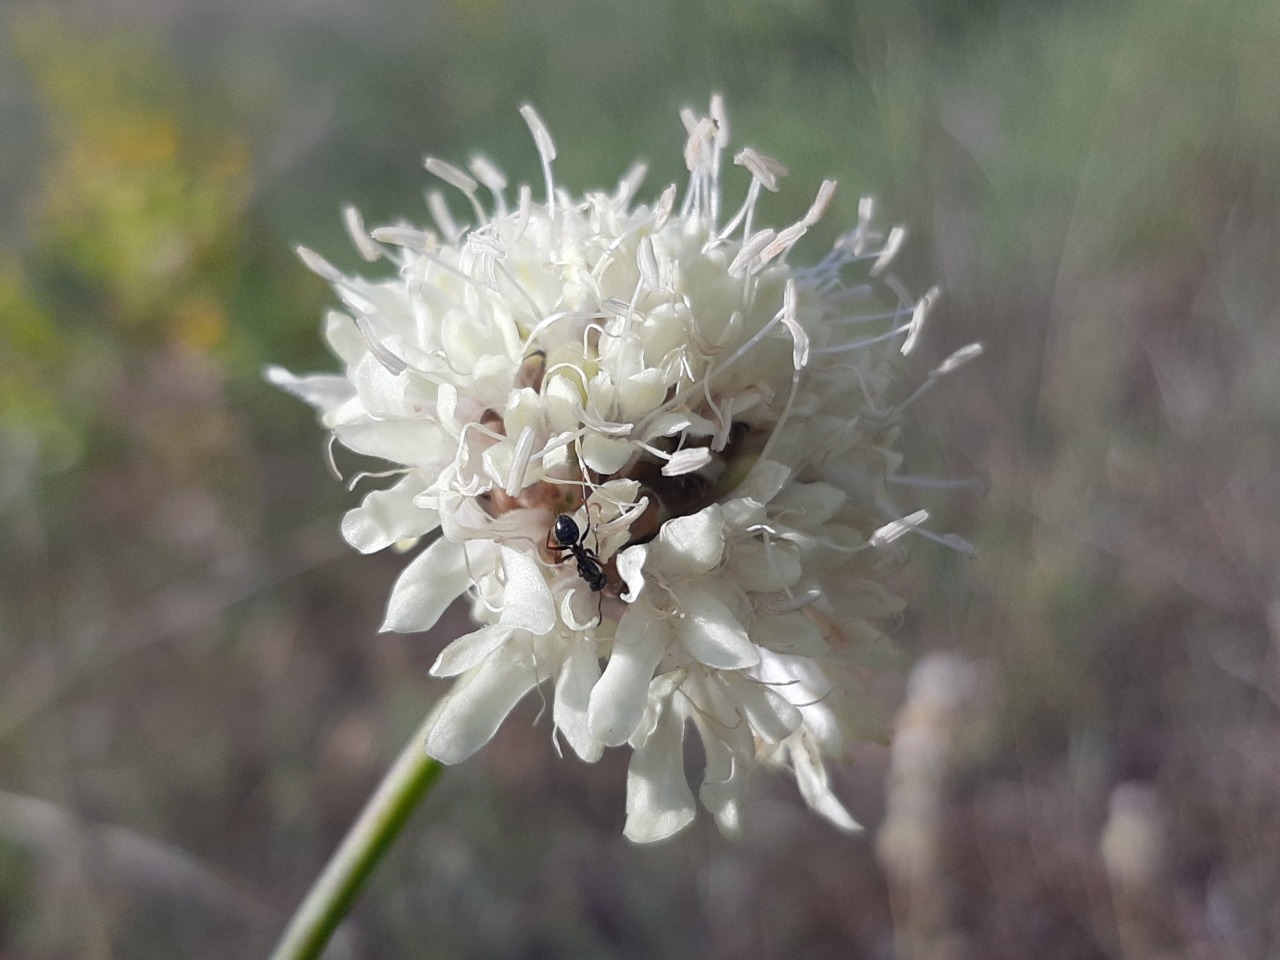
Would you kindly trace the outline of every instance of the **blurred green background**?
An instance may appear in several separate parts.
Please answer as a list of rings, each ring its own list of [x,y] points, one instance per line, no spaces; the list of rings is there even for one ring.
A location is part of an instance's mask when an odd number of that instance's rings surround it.
[[[824,175],[840,180],[839,200],[806,252],[815,259],[867,192],[912,233],[901,267],[914,290],[945,289],[916,371],[975,338],[988,353],[917,404],[908,435],[912,473],[985,479],[987,492],[903,491],[978,545],[976,561],[921,542],[898,585],[912,607],[894,633],[907,655],[877,692],[894,712],[911,662],[936,649],[967,657],[984,690],[935,765],[917,872],[906,879],[875,840],[886,818],[910,826],[884,747],[859,748],[837,785],[869,833],[845,838],[808,813],[783,779],[758,781],[745,838],[727,843],[703,820],[673,843],[639,849],[621,839],[626,755],[588,767],[550,750],[548,720],[529,702],[477,758],[446,774],[342,930],[332,957],[530,958],[1280,957],[1280,5],[1271,0],[970,0],[717,0],[602,3],[585,0],[84,0],[5,4],[0,22],[0,958],[262,957],[381,772],[438,692],[425,673],[456,618],[432,638],[375,633],[400,557],[356,557],[337,537],[338,516],[355,499],[327,476],[311,412],[261,382],[263,364],[331,370],[316,331],[330,294],[290,253],[301,242],[354,269],[338,208],[354,201],[370,223],[423,219],[424,152],[458,161],[481,148],[518,180],[541,179],[518,104],[533,101],[558,140],[557,180],[575,189],[611,185],[637,155],[652,162],[645,197],[682,175],[679,107],[725,93],[736,140],[788,162],[793,173],[766,215],[797,218]]]

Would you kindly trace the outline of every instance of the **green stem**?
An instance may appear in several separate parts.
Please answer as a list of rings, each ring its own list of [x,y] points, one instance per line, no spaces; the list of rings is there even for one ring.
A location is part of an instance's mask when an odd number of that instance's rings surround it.
[[[271,956],[271,960],[312,960],[320,955],[333,932],[345,916],[381,857],[400,832],[414,810],[435,783],[443,769],[441,764],[427,755],[423,749],[428,723],[424,723],[407,744],[356,820],[295,913]]]

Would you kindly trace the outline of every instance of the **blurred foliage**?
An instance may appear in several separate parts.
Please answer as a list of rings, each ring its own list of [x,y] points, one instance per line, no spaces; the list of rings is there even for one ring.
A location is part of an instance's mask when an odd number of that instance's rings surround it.
[[[517,105],[534,102],[560,145],[556,176],[574,189],[608,185],[639,155],[652,163],[649,192],[681,177],[679,107],[724,92],[736,139],[786,161],[793,173],[765,216],[795,219],[828,174],[842,185],[811,252],[853,219],[862,192],[913,231],[900,266],[917,291],[939,280],[946,294],[915,369],[976,338],[988,355],[917,404],[912,472],[989,479],[987,496],[904,490],[979,545],[976,563],[922,544],[903,578],[912,608],[897,636],[909,650],[957,649],[992,674],[988,722],[942,797],[938,857],[948,878],[931,921],[940,957],[1272,956],[1280,942],[1280,560],[1280,327],[1279,6],[1270,0],[1063,2],[1056,0],[796,0],[623,3],[541,0],[228,5],[179,0],[72,5],[36,1],[4,12],[0,48],[0,261],[0,954],[34,958],[260,956],[427,702],[436,638],[373,636],[398,558],[352,558],[336,538],[336,512],[352,498],[325,475],[309,411],[260,382],[262,363],[330,367],[315,330],[329,293],[291,258],[299,241],[355,269],[337,210],[354,201],[370,223],[422,218],[423,153],[458,161],[483,148],[516,179],[541,179]],[[762,781],[746,839],[730,846],[706,830],[660,848],[630,848],[619,838],[625,776],[619,757],[590,768],[554,758],[543,721],[526,732],[511,724],[478,758],[451,772],[364,899],[336,955],[472,957],[913,956],[893,933],[912,910],[864,840],[835,837],[776,784]],[[1130,784],[1150,789],[1167,846],[1159,924],[1126,900],[1098,846]],[[858,754],[840,787],[873,834],[883,817],[882,750]],[[895,704],[901,681],[887,677],[880,696]]]

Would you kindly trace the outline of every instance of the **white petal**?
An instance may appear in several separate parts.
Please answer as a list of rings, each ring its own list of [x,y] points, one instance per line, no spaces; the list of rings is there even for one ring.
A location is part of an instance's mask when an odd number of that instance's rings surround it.
[[[742,775],[742,763],[727,743],[710,733],[700,722],[698,728],[702,738],[706,760],[703,782],[699,791],[699,797],[706,808],[712,813],[719,828],[724,835],[733,838],[740,836],[742,827],[741,818],[745,779]]]
[[[333,409],[355,396],[355,389],[346,377],[332,374],[315,374],[298,376],[279,366],[271,365],[264,368],[264,378],[273,385],[299,398],[321,411]]]
[[[431,676],[448,677],[456,676],[477,666],[506,644],[515,630],[506,624],[495,624],[483,627],[456,639],[446,646],[430,669]]]
[[[761,460],[756,462],[748,476],[734,491],[733,495],[738,498],[748,498],[761,504],[770,502],[783,487],[792,472],[789,467],[772,460]]]
[[[829,645],[816,625],[801,612],[794,611],[775,616],[758,616],[752,624],[750,632],[751,639],[759,646],[778,652],[798,656],[816,657],[828,651]]]
[[[458,680],[437,706],[433,724],[427,735],[425,746],[426,752],[442,762],[452,764],[464,760],[489,741],[509,712],[536,683],[536,671],[531,663],[522,658],[494,657]]]
[[[439,516],[436,511],[415,505],[413,500],[422,490],[421,482],[415,478],[410,478],[389,489],[374,491],[367,495],[360,506],[349,511],[343,517],[341,531],[348,543],[364,554],[381,550],[400,540],[424,535],[439,526]]]
[[[575,380],[562,372],[546,377],[544,382],[543,397],[546,413],[551,430],[556,433],[574,433],[580,426],[577,412],[582,401],[582,394]]]
[[[553,716],[554,722],[576,754],[586,762],[595,762],[603,754],[603,744],[591,731],[589,723],[589,701],[591,693],[601,674],[594,643],[582,642],[573,644],[569,650],[556,682]]]
[[[631,458],[634,446],[627,440],[607,437],[589,431],[580,444],[580,453],[583,461],[591,470],[604,475],[612,475],[621,470]]]
[[[561,594],[558,605],[561,622],[571,631],[584,632],[592,629],[600,623],[599,597],[590,590],[574,587]]]
[[[418,414],[414,400],[410,399],[410,391],[416,384],[407,372],[393,373],[378,359],[371,355],[364,358],[349,371],[350,379],[355,387],[366,410],[376,419],[415,418]],[[400,339],[391,337],[389,342]]]
[[[667,623],[645,604],[636,604],[627,609],[620,621],[610,658],[599,681],[592,690],[589,705],[590,730],[607,746],[618,746],[628,740],[642,718],[653,673],[666,648],[669,638]]]
[[[422,464],[432,462],[439,452],[452,446],[452,441],[437,423],[424,419],[406,420],[363,420],[334,426],[334,433],[342,444],[355,452],[402,464]]]
[[[831,791],[827,773],[820,758],[804,742],[794,746],[790,752],[798,788],[807,805],[840,829],[851,832],[859,831],[863,828],[848,812]]]
[[[837,487],[821,482],[791,484],[772,504],[772,513],[786,517],[787,521],[794,526],[809,530],[819,527],[832,517],[847,499],[846,493]]]
[[[557,623],[555,603],[542,570],[533,557],[506,546],[501,546],[501,553],[505,579],[503,607],[500,620],[503,624],[527,630],[536,635],[548,633]]]
[[[686,587],[679,593],[681,616],[676,622],[676,636],[693,657],[707,666],[720,669],[740,669],[752,666],[759,662],[759,651],[751,642],[744,627],[722,601],[707,590],[695,587]]]
[[[632,604],[640,596],[645,584],[643,569],[648,553],[647,545],[637,545],[626,549],[617,555],[616,565],[619,574],[627,587],[627,593],[622,596],[623,600]]]
[[[415,632],[431,629],[444,611],[471,583],[462,545],[442,538],[437,540],[415,558],[401,574],[392,589],[388,602],[386,617],[381,627],[382,631]]]
[[[665,398],[668,388],[666,376],[660,368],[650,367],[632,376],[621,379],[618,385],[617,402],[617,417],[624,422],[636,422],[660,406]],[[633,355],[638,359],[643,357],[638,347]]]
[[[643,746],[635,751],[628,769],[625,836],[634,842],[653,842],[673,835],[693,821],[696,810],[694,797],[685,776],[682,745],[683,737],[683,719],[669,708],[662,712],[655,730]]]
[[[773,592],[780,591],[796,583],[802,573],[797,548],[792,544],[774,541],[769,544],[758,539],[734,544],[728,567],[728,576],[746,591]]]
[[[672,519],[663,524],[658,539],[653,543],[652,561],[661,567],[664,574],[692,576],[708,572],[717,566],[724,552],[724,521],[719,506],[714,504],[695,514]]]
[[[780,742],[799,729],[803,719],[801,712],[775,691],[757,682],[744,681],[735,686],[734,695],[746,716],[751,728],[759,738],[767,743]]]
[[[326,313],[323,328],[323,336],[335,355],[346,364],[353,365],[365,354],[366,350],[363,338],[351,317],[339,310],[332,310]]]

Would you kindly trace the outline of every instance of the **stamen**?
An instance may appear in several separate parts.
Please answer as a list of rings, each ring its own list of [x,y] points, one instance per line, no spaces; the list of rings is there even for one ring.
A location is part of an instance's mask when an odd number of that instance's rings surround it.
[[[541,450],[531,455],[530,462],[534,462],[542,460],[549,454],[573,443],[585,434],[585,428],[574,431],[568,431],[552,438],[545,444]],[[547,482],[558,482],[549,478]]]
[[[594,431],[612,437],[629,437],[635,430],[635,425],[630,423],[619,423],[610,421],[598,414],[589,411],[580,404],[575,404],[575,409],[580,420]]]
[[[670,184],[660,196],[654,208],[653,231],[658,232],[664,228],[668,221],[674,208],[674,205],[678,190],[676,184]]]
[[[974,359],[982,353],[983,348],[981,343],[972,343],[956,351],[948,357],[931,372],[923,383],[905,399],[895,406],[895,412],[900,412],[929,390],[941,377],[955,370]]]
[[[629,205],[635,194],[648,172],[648,165],[642,162],[636,162],[628,170],[620,180],[614,196],[614,203],[620,206],[625,207]]]
[[[358,209],[352,205],[347,205],[342,210],[344,224],[356,249],[367,262],[375,262],[383,257],[383,251],[371,239],[369,234],[366,230],[362,217]]]
[[[820,186],[817,196],[803,219],[806,226],[811,227],[817,224],[828,210],[837,185],[836,181],[829,179],[825,179]]]
[[[500,241],[488,231],[473,231],[467,238],[466,245],[482,256],[492,258],[496,260],[504,260],[507,256],[507,251]]]
[[[711,448],[718,451],[722,450],[726,444],[731,424],[731,413],[735,399],[732,395],[727,398],[726,405],[727,413],[722,411],[715,402],[712,396],[709,379],[703,382],[705,400],[712,413],[717,425],[716,433],[712,437]]]
[[[782,314],[782,322],[787,328],[793,339],[793,366],[795,371],[799,371],[807,365],[810,351],[809,336],[798,323],[797,288],[793,277],[787,281],[784,291]]]
[[[709,112],[714,129],[714,147],[711,165],[710,188],[710,220],[708,234],[714,237],[719,219],[721,198],[720,193],[721,152],[729,143],[729,125],[722,95],[714,94],[711,99]]]
[[[513,231],[512,242],[517,242],[522,239],[530,221],[532,210],[532,197],[531,188],[526,184],[522,184],[519,189],[518,204],[518,214],[515,227]]]
[[[470,170],[475,176],[490,192],[494,199],[496,217],[501,218],[507,216],[507,208],[505,194],[505,190],[508,183],[506,176],[489,158],[482,154],[477,154],[472,157],[468,165]]]
[[[730,141],[730,131],[729,122],[722,95],[718,93],[712,95],[709,112],[716,129],[715,145],[722,149],[727,146]]]
[[[332,477],[341,483],[344,479],[339,468],[338,468],[334,454],[334,448],[338,441],[336,434],[332,431],[328,434],[324,450],[324,455],[325,463]]]
[[[637,250],[637,265],[642,283],[651,291],[658,291],[660,287],[660,280],[657,261],[651,236],[646,236],[640,240]]]
[[[900,226],[894,226],[890,231],[885,244],[870,270],[871,276],[879,276],[892,260],[899,250],[906,237],[906,229]]]
[[[661,470],[662,476],[673,477],[693,472],[711,463],[712,455],[708,447],[683,448],[673,453]]]
[[[520,112],[531,132],[541,161],[546,187],[546,203],[549,219],[555,221],[555,191],[551,165],[556,157],[556,148],[549,132],[544,123],[532,105],[526,104],[520,107]]]
[[[370,352],[379,363],[393,375],[397,376],[408,370],[408,363],[389,349],[377,337],[368,318],[357,314],[353,319]]]
[[[294,249],[297,255],[308,269],[330,283],[335,284],[343,282],[345,278],[342,273],[321,255],[307,247],[300,245]]]
[[[757,201],[761,183],[754,178],[748,188],[746,198],[739,209],[719,233],[718,239],[723,240],[729,236],[745,218],[746,224],[744,228],[744,238],[750,234],[750,221],[754,206]]]
[[[597,541],[609,536],[618,530],[629,528],[636,518],[643,514],[648,507],[650,502],[649,497],[643,496],[633,504],[615,504],[619,509],[618,516],[611,520],[597,524],[596,529]]]
[[[953,353],[940,364],[934,373],[938,376],[950,373],[980,356],[983,351],[983,345],[978,341],[961,348]]]
[[[760,269],[780,254],[790,250],[807,231],[807,225],[803,220],[785,228],[779,232],[773,241],[760,252],[756,269]]]
[[[426,157],[423,165],[429,172],[463,192],[475,212],[477,225],[482,225],[488,222],[488,217],[480,204],[476,193],[478,185],[477,181],[461,169],[445,161],[432,157]]]
[[[402,247],[419,252],[425,252],[431,245],[433,239],[431,234],[408,227],[393,226],[376,227],[371,234],[372,238],[378,242]]]
[[[524,484],[524,477],[530,462],[535,435],[531,426],[524,426],[516,442],[513,454],[511,467],[504,490],[507,495],[513,498],[518,496]]]
[[[346,490],[353,491],[358,484],[363,480],[368,479],[383,479],[394,476],[406,475],[412,471],[409,467],[405,467],[383,471],[360,471],[353,475],[350,480],[346,482]]]
[[[755,181],[771,192],[777,193],[780,188],[780,178],[789,175],[789,168],[778,161],[757,152],[754,148],[746,147],[734,157],[734,164],[746,168]]]
[[[525,340],[522,355],[529,356],[529,348],[537,337],[550,326],[559,320],[572,317],[579,318],[583,316],[576,311],[564,311],[546,316],[534,326]]]
[[[908,355],[914,348],[922,332],[927,315],[938,298],[940,293],[939,289],[936,285],[928,291],[916,304],[910,321],[908,335],[900,349],[903,356]]]
[[[890,544],[918,527],[928,519],[929,515],[928,511],[922,509],[902,518],[892,521],[877,529],[868,540],[868,544],[873,547],[880,547]]]
[[[749,276],[757,271],[760,265],[756,262],[762,251],[771,244],[777,235],[775,231],[770,228],[765,228],[744,242],[742,247],[728,268],[728,274],[733,277]]]
[[[910,327],[909,323],[891,329],[878,335],[828,347],[816,348],[813,352],[817,354],[829,354],[854,351],[891,339],[909,331]]]
[[[526,289],[511,272],[504,263],[499,262],[495,264],[496,271],[507,281],[529,308],[530,312],[530,320],[537,317],[543,312],[541,308]]]
[[[822,595],[820,590],[815,587],[795,595],[771,596],[758,595],[765,609],[773,613],[784,613],[796,611],[808,606],[820,599]]]
[[[450,244],[456,244],[464,231],[459,226],[453,216],[441,192],[437,190],[430,190],[426,196],[429,211],[435,224]]]

